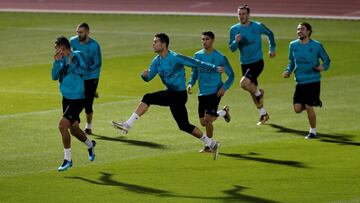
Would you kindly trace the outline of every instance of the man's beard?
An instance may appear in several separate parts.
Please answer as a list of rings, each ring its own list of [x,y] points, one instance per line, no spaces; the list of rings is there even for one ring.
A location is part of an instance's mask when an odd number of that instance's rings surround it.
[[[86,41],[87,37],[85,36],[83,37],[79,36],[79,41],[83,42]]]

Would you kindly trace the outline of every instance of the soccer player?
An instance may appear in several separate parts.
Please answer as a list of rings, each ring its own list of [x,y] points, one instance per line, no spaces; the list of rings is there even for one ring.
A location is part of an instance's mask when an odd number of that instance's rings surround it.
[[[168,49],[169,41],[169,37],[164,33],[156,33],[153,42],[153,51],[157,54],[152,61],[148,70],[144,70],[141,76],[144,81],[149,82],[158,74],[166,88],[167,89],[161,91],[145,94],[135,111],[126,122],[118,122],[112,121],[112,125],[116,128],[120,129],[123,133],[127,133],[133,125],[135,121],[141,117],[148,109],[150,105],[169,106],[172,114],[180,130],[190,134],[203,141],[213,151],[214,159],[217,159],[220,143],[210,138],[194,125],[190,124],[186,107],[187,97],[185,71],[184,66],[195,67],[199,67],[199,68],[214,72],[223,72],[224,68],[200,61],[174,52]]]
[[[289,61],[287,69],[283,73],[283,78],[289,78],[292,71],[294,71],[296,83],[295,92],[293,98],[293,108],[296,113],[300,113],[305,110],[306,110],[310,127],[309,133],[305,138],[307,139],[312,138],[316,138],[316,113],[313,107],[322,106],[322,103],[320,99],[320,72],[328,69],[330,65],[330,59],[326,51],[320,42],[317,41],[310,38],[312,31],[312,27],[309,23],[303,22],[297,26],[297,31],[298,39],[289,43]],[[321,65],[319,59],[323,60]]]
[[[92,134],[92,129],[93,107],[94,97],[98,97],[98,93],[96,91],[98,85],[100,73],[102,62],[101,52],[99,44],[94,39],[89,37],[90,29],[88,23],[82,23],[77,26],[77,35],[70,38],[70,42],[72,50],[77,51],[77,50],[82,52],[90,68],[88,72],[90,73],[84,77],[85,91],[85,102],[86,124],[84,130],[86,134]]]
[[[269,119],[269,115],[264,107],[264,90],[259,88],[257,79],[264,67],[262,48],[262,40],[261,35],[265,35],[268,37],[269,49],[269,54],[270,58],[275,57],[275,39],[272,31],[260,22],[252,21],[250,19],[250,9],[247,5],[238,6],[238,18],[240,22],[234,25],[230,28],[230,32],[229,47],[232,52],[235,52],[238,48],[240,52],[240,60],[243,76],[240,81],[240,84],[243,89],[249,92],[255,105],[258,109],[260,116],[259,122],[256,124],[259,125],[263,124]]]
[[[199,102],[198,107],[198,113],[200,120],[201,125],[206,128],[206,134],[209,138],[213,138],[213,122],[219,117],[224,117],[226,122],[230,122],[229,106],[225,105],[221,111],[217,111],[221,98],[230,87],[234,80],[234,73],[231,66],[228,61],[226,57],[212,46],[215,40],[215,36],[213,32],[209,31],[204,31],[206,32],[202,32],[202,39],[203,49],[195,53],[195,59],[213,64],[224,67],[224,70],[227,76],[225,83],[222,82],[222,78],[220,73],[207,71],[206,69],[192,68],[191,76],[189,81],[187,90],[190,95],[192,92],[191,88],[195,85],[197,79],[198,81],[198,88],[199,86],[198,99]],[[210,147],[206,145],[198,152],[211,152]]]
[[[69,42],[66,37],[61,36],[55,42],[55,52],[52,70],[52,79],[60,81],[60,91],[63,97],[62,101],[63,115],[59,123],[59,129],[62,136],[62,140],[64,148],[64,160],[62,164],[58,169],[58,171],[64,171],[71,167],[73,163],[71,157],[71,142],[70,133],[87,146],[89,159],[90,161],[94,161],[95,157],[95,153],[94,149],[96,144],[95,140],[90,141],[79,127],[80,120],[79,115],[84,107],[84,82],[82,75],[88,74],[88,66],[84,60],[81,52],[77,51],[71,51]]]

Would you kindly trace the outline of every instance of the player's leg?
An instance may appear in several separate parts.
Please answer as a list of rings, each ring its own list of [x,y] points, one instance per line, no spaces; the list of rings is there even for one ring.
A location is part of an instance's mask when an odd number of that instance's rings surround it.
[[[80,128],[79,125],[79,121],[77,120],[73,122],[70,128],[70,131],[72,135],[76,137],[79,141],[83,142],[87,147],[88,151],[88,157],[90,161],[94,161],[95,159],[95,148],[96,144],[95,140],[90,140],[86,135]]]
[[[171,97],[172,103],[172,105],[170,105],[170,109],[173,116],[180,130],[184,131],[203,141],[205,145],[210,146],[210,148],[213,152],[214,156],[215,161],[216,160],[218,156],[218,152],[220,145],[220,143],[210,138],[205,134],[203,134],[201,130],[195,126],[191,124],[190,123],[188,119],[188,115],[186,107],[187,98],[187,94],[185,90],[176,94]]]
[[[72,166],[71,151],[71,139],[69,131],[69,129],[71,125],[71,117],[72,119],[71,112],[71,100],[69,100],[65,98],[63,98],[62,102],[63,112],[63,116],[60,121],[58,127],[62,137],[62,139],[64,150],[64,159],[62,164],[58,167],[58,171],[64,171],[71,167]]]
[[[117,129],[121,130],[122,133],[127,134],[133,125],[142,115],[146,113],[151,104],[159,105],[164,106],[169,106],[169,101],[167,100],[168,96],[167,95],[169,94],[168,91],[157,91],[159,92],[149,93],[144,95],[141,102],[139,104],[127,121],[123,122],[112,121],[112,126]]]
[[[306,101],[305,103],[305,107],[307,114],[310,127],[309,132],[309,134],[304,138],[307,139],[312,138],[316,138],[316,114],[315,109],[314,107],[318,106],[322,107],[322,103],[320,99],[320,81],[318,82],[311,83],[305,85],[307,94],[305,96]]]
[[[93,104],[96,91],[98,84],[98,79],[89,79],[91,80],[86,80],[84,81],[85,93],[85,105],[86,121],[85,130],[84,130],[86,134],[92,134],[92,129],[93,111]]]
[[[258,77],[261,73],[264,67],[264,63],[262,59],[260,61],[250,64],[242,65],[242,68],[243,76],[240,82],[241,87],[249,92],[253,101],[259,112],[260,117],[259,121],[256,125],[261,125],[265,123],[269,118],[269,114],[268,113],[264,107],[264,90],[259,88],[258,87],[258,83],[257,79]]]

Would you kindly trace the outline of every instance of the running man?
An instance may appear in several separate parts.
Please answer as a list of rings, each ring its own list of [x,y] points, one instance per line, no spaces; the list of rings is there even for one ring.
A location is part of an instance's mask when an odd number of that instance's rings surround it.
[[[116,128],[120,129],[123,133],[128,133],[135,121],[139,119],[148,109],[150,105],[169,106],[172,114],[180,130],[190,134],[203,141],[213,151],[214,159],[217,160],[220,143],[210,138],[194,125],[190,124],[186,107],[187,98],[185,70],[183,66],[196,67],[215,72],[223,72],[224,68],[203,62],[174,52],[168,49],[169,41],[169,37],[164,33],[156,33],[153,42],[153,51],[157,54],[152,61],[148,70],[144,70],[141,76],[144,81],[149,82],[158,74],[166,88],[167,89],[161,91],[145,94],[135,111],[127,121],[123,122],[118,122],[112,121],[112,125]]]
[[[198,113],[200,120],[201,125],[206,128],[206,134],[209,138],[213,138],[213,122],[219,117],[224,117],[226,122],[230,122],[229,106],[225,105],[221,111],[217,111],[220,101],[222,97],[232,84],[234,80],[234,73],[231,66],[228,61],[226,57],[222,53],[215,49],[214,50],[213,44],[215,40],[215,36],[213,32],[209,31],[204,31],[206,32],[202,32],[202,39],[203,49],[195,53],[195,59],[213,64],[224,67],[224,70],[227,76],[227,79],[224,84],[222,81],[221,73],[215,72],[210,72],[205,69],[193,68],[192,69],[190,80],[189,80],[187,89],[189,94],[193,93],[191,89],[195,84],[197,79],[199,81],[198,86],[199,87],[198,98],[199,103],[198,106]],[[210,147],[206,145],[198,152],[211,152]]]
[[[82,23],[77,26],[77,35],[70,38],[71,47],[73,51],[81,51],[85,57],[86,60],[90,68],[88,74],[84,77],[85,91],[85,102],[86,124],[84,130],[86,134],[92,134],[92,129],[93,107],[94,97],[98,97],[96,90],[98,85],[100,73],[102,62],[101,52],[99,44],[94,39],[89,37],[90,29],[88,23]]]
[[[94,140],[89,140],[83,131],[79,127],[80,119],[79,115],[84,107],[84,82],[82,75],[88,74],[88,66],[84,60],[81,52],[77,51],[71,51],[69,42],[66,38],[62,36],[55,41],[55,52],[52,70],[52,80],[58,80],[60,84],[60,91],[63,97],[62,101],[63,115],[59,123],[59,129],[62,136],[62,140],[64,148],[64,160],[58,169],[58,171],[64,171],[71,167],[73,163],[71,157],[71,140],[70,133],[87,146],[89,159],[90,161],[94,161],[95,157],[95,153],[94,149],[96,144]]]
[[[260,22],[250,21],[250,9],[247,5],[238,6],[238,18],[240,22],[234,25],[230,28],[230,32],[229,47],[232,52],[235,52],[238,48],[240,52],[240,60],[243,76],[240,81],[240,84],[242,88],[250,93],[254,103],[258,110],[260,115],[259,121],[256,125],[262,125],[269,119],[269,115],[264,107],[264,90],[259,88],[257,79],[264,67],[262,47],[262,40],[261,35],[265,35],[268,37],[269,49],[270,49],[269,54],[270,58],[275,57],[275,41],[273,32]]]
[[[306,110],[310,127],[309,133],[304,139],[316,138],[316,114],[314,108],[318,106],[321,107],[322,103],[320,99],[320,80],[321,76],[320,72],[328,70],[330,63],[330,59],[326,51],[320,42],[317,41],[310,38],[312,31],[312,27],[309,23],[303,22],[297,26],[297,31],[298,39],[289,43],[289,63],[287,68],[283,73],[283,78],[289,78],[292,71],[294,71],[296,83],[295,92],[293,98],[293,108],[296,113],[300,113],[305,110]],[[321,59],[323,63],[321,65],[318,59]]]

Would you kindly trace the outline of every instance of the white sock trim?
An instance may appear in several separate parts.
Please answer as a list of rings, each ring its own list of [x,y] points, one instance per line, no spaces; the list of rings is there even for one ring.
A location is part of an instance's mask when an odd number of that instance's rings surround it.
[[[217,112],[219,118],[220,117],[224,117],[226,115],[226,111],[222,110],[221,110]]]
[[[262,108],[258,109],[259,111],[260,116],[265,115],[267,112],[263,106]]]
[[[91,123],[86,123],[85,128],[86,129],[91,129],[92,127]]]
[[[316,128],[311,128],[310,126],[309,132],[315,134],[316,136]]]
[[[91,140],[87,138],[84,143],[87,147],[89,149],[93,147],[93,144]]]
[[[64,149],[64,159],[70,161],[71,161],[71,148],[67,148],[69,149]]]
[[[130,127],[132,127],[132,126],[136,120],[138,120],[140,118],[139,115],[138,115],[135,113],[134,112],[131,116],[131,117],[124,123]]]

